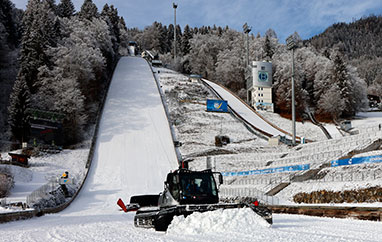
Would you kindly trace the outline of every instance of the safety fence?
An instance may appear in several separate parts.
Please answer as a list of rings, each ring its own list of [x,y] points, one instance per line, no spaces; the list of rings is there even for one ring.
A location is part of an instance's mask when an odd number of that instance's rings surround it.
[[[160,82],[155,73],[149,62],[148,64],[152,72],[158,91],[160,95],[161,101],[163,105],[164,109],[167,119],[170,131],[172,136],[173,142],[177,141],[176,134],[175,130],[174,129],[173,123],[171,120],[169,109],[166,100],[166,98],[161,87],[161,86]],[[180,152],[178,147],[174,145],[175,152],[177,156],[177,161],[180,166],[182,160],[182,156]]]
[[[223,187],[225,188],[220,188],[219,193],[220,197],[228,198],[237,197],[252,197],[258,199],[259,201],[269,205],[280,205],[279,200],[277,197],[273,196],[268,196],[264,194],[265,193],[261,191],[254,188],[246,187]]]
[[[373,131],[371,130],[368,132],[362,133],[355,135],[346,136],[339,138],[328,140],[311,143],[303,144],[299,146],[301,152],[307,151],[308,152],[318,152],[322,151],[331,147],[335,147],[339,148],[339,146],[343,147],[347,147],[356,146],[361,144],[367,142],[368,139],[374,140],[378,138],[382,138],[382,131],[377,130]]]
[[[42,199],[48,199],[50,195],[53,191],[57,190],[58,186],[59,186],[58,181],[54,180],[52,180],[50,181],[33,192],[27,196],[26,203],[29,207],[32,207],[32,205]]]
[[[289,157],[288,155],[283,158],[280,158],[281,155],[279,155],[274,159],[262,159],[258,157],[255,159],[246,159],[248,160],[240,159],[236,159],[230,156],[224,157],[215,158],[218,162],[218,164],[226,163],[230,163],[230,164],[234,163],[237,168],[238,166],[241,170],[245,169],[264,168],[264,169],[269,168],[277,168],[283,165],[301,165],[307,163],[322,163],[339,157],[343,155],[343,150],[336,149],[336,150],[329,151],[313,154],[297,156],[292,156],[295,154],[291,153]]]
[[[250,177],[240,179],[236,179],[231,181],[230,185],[239,185],[244,186],[259,185],[266,186],[272,184],[279,184],[283,182],[290,182],[293,177],[294,177],[296,173],[289,173],[287,174],[278,174],[276,177],[275,174],[271,174],[267,176],[261,176],[261,178],[253,178],[255,177],[249,178]],[[229,182],[228,180],[227,183]]]
[[[332,150],[334,151],[330,151],[313,154],[299,156],[291,157],[287,157],[280,159],[274,160],[271,164],[271,166],[282,165],[294,164],[309,163],[322,163],[328,160],[329,159],[331,159],[339,157],[343,154],[343,150]]]
[[[370,136],[364,135],[354,135],[357,137],[350,136],[342,138],[344,139],[339,140],[335,140],[331,143],[326,141],[322,143],[318,141],[314,147],[311,143],[309,146],[304,147],[299,151],[295,153],[297,154],[302,154],[300,155],[315,153],[319,153],[328,151],[341,150],[349,150],[357,148],[361,148],[365,145],[369,144],[377,139],[382,137],[382,136],[376,136],[372,134]]]
[[[382,123],[378,123],[380,124],[370,125],[366,125],[358,127],[357,128],[360,134],[361,134],[368,133],[366,134],[378,132],[382,131]]]
[[[27,196],[26,200],[26,204],[30,207],[31,207],[40,200],[43,199],[49,199],[60,186],[59,180],[58,178],[56,179],[51,179],[49,182],[37,189]],[[73,178],[69,181],[71,181],[71,186],[77,186],[76,181],[78,180],[75,178]]]
[[[262,169],[258,170],[245,171],[231,172],[222,172],[222,175],[225,176],[244,176],[253,175],[266,174],[275,173],[286,172],[297,171],[306,170],[310,169],[310,164],[305,164],[301,165],[297,165],[280,167]]]

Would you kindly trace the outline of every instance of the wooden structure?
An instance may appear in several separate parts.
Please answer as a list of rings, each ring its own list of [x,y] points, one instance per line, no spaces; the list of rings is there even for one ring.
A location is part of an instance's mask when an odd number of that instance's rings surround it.
[[[28,166],[28,160],[30,157],[31,156],[27,155],[12,153],[8,153],[11,157],[11,163],[15,165]]]

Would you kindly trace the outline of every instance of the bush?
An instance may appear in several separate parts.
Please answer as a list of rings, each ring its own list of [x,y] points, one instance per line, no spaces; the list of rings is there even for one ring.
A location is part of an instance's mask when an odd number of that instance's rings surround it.
[[[9,193],[10,189],[14,186],[14,178],[10,171],[6,168],[0,168],[0,198],[6,197]]]

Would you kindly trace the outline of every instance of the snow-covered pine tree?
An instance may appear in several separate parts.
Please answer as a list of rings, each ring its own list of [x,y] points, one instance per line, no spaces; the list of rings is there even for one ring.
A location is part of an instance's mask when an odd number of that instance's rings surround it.
[[[96,5],[91,1],[93,0],[84,0],[84,2],[82,6],[81,5],[81,9],[78,13],[79,17],[83,19],[92,20],[93,18],[97,18],[99,14],[98,13],[98,9]]]
[[[182,55],[187,55],[190,51],[190,44],[189,42],[192,37],[192,33],[191,33],[189,25],[187,25],[184,27],[183,34],[181,42],[181,49]]]
[[[107,69],[111,72],[114,65],[115,59],[115,53],[118,53],[119,46],[120,40],[119,22],[118,12],[116,10],[112,4],[109,8],[109,4],[105,4],[101,13],[101,18],[107,23],[109,30],[109,34],[111,38],[112,43],[113,51],[111,52],[107,50],[103,50],[103,55],[106,59]]]
[[[61,17],[64,17],[69,18],[73,16],[75,12],[75,8],[71,0],[61,0],[60,4],[58,4],[57,9],[57,15]]]
[[[12,49],[16,47],[20,43],[20,39],[21,35],[19,26],[20,24],[20,20],[21,12],[23,11],[15,9],[14,4],[9,0],[0,0],[0,23],[4,28],[1,33],[1,37],[0,38],[7,42],[7,44],[4,43],[2,46],[3,47],[6,45]]]
[[[114,37],[115,35],[116,43],[118,43],[120,42],[120,40],[119,23],[120,19],[119,21],[118,10],[112,5],[110,5],[110,8],[106,3],[101,13],[101,16],[107,17],[109,21],[107,21],[111,28],[111,33]],[[116,47],[114,49],[116,52],[118,48]]]
[[[128,45],[129,37],[125,21],[123,17],[120,17],[119,20],[119,24],[118,24],[120,35],[120,44],[118,52],[118,54],[124,56],[128,55]]]
[[[355,115],[354,105],[353,92],[351,84],[349,78],[349,76],[347,68],[340,54],[336,51],[334,55],[333,61],[332,78],[332,83],[337,85],[339,89],[340,95],[342,99],[344,102],[344,109],[342,113],[342,115],[346,117]]]
[[[170,51],[173,56],[173,50],[174,46],[173,48],[174,32],[174,26],[173,24],[169,24],[167,31],[167,44],[166,44],[168,47],[169,53]]]
[[[177,56],[182,56],[181,47],[182,34],[182,30],[180,26],[180,25],[177,24],[176,29],[176,40]]]
[[[168,44],[167,37],[167,26],[163,26],[160,22],[158,25],[159,35],[159,40],[161,47],[160,53],[162,53],[162,54],[170,52],[170,46],[166,45]]]
[[[29,0],[22,20],[23,30],[21,45],[20,56],[20,67],[19,71],[18,78],[22,78],[26,83],[29,89],[34,93],[35,91],[35,79],[36,81],[38,67],[42,65],[43,61],[41,60],[40,56],[44,56],[41,46],[41,38],[39,34],[35,27],[35,22],[38,21],[35,17],[39,15],[40,9],[40,0]]]
[[[277,35],[275,31],[271,28],[269,29],[265,32],[265,37],[267,37],[271,39],[277,39]]]
[[[141,35],[140,41],[139,41],[142,46],[142,48],[149,50],[152,50],[158,53],[160,53],[161,49],[161,41],[160,43],[161,37],[160,27],[159,24],[156,22],[155,22],[150,26],[146,27],[142,34]]]
[[[269,38],[267,34],[265,37],[264,44],[264,54],[263,58],[266,60],[272,60],[272,57],[274,53],[273,47]]]
[[[49,59],[45,52],[49,46],[54,46],[56,43],[56,39],[57,35],[55,25],[56,21],[55,16],[48,2],[41,2],[38,0],[29,0],[22,22],[24,31],[22,36],[20,56],[20,66],[18,78],[23,78],[25,81],[32,94],[36,93],[38,86],[37,80],[38,68],[43,65],[48,63]]]
[[[57,14],[57,6],[55,2],[55,0],[42,0],[43,4],[44,2],[48,4],[49,8],[56,14]]]
[[[10,103],[8,109],[9,115],[8,120],[11,130],[14,139],[22,142],[27,141],[29,133],[29,114],[26,112],[30,105],[30,93],[25,78],[21,77],[18,77],[15,82],[12,93],[10,97]]]
[[[13,88],[17,73],[17,58],[18,50],[21,38],[21,29],[20,27],[22,15],[22,10],[18,10],[10,0],[0,0],[0,88],[1,92],[0,99],[0,140],[5,140],[9,139],[10,131],[8,119],[9,98]],[[4,144],[0,142],[0,150]]]

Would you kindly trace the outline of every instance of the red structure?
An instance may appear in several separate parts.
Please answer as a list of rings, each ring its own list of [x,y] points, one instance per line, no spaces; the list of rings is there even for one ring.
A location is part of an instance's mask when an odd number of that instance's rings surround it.
[[[27,155],[12,153],[8,153],[11,157],[11,163],[17,165],[28,166],[28,158],[31,158],[29,157],[31,156]]]

